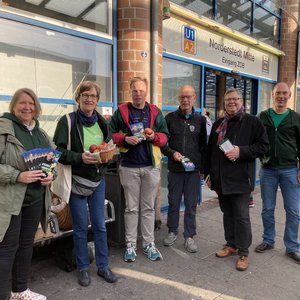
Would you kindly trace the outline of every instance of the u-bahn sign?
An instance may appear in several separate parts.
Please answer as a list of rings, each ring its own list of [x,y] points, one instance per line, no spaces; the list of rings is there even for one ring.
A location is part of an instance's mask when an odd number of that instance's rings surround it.
[[[195,55],[196,53],[196,30],[186,26],[182,26],[182,51],[186,53],[193,54]]]

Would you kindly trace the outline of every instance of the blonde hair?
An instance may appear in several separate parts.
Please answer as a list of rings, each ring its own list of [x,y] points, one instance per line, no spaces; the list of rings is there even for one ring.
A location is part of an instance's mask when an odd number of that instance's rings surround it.
[[[13,110],[19,100],[20,95],[23,94],[23,93],[28,95],[34,102],[35,107],[35,111],[34,118],[37,119],[42,113],[42,109],[39,101],[34,91],[28,88],[20,88],[22,89],[18,89],[14,94],[9,105],[9,110],[13,115]]]
[[[98,100],[99,101],[101,90],[101,89],[98,84],[92,81],[82,81],[77,87],[75,93],[75,100],[77,101],[82,93],[86,91],[88,91],[94,88],[95,88],[97,94]]]
[[[129,80],[129,86],[131,90],[132,88],[132,87],[135,83],[136,82],[141,81],[145,83],[147,90],[148,88],[148,82],[147,78],[143,77],[136,76],[138,77],[134,77]]]

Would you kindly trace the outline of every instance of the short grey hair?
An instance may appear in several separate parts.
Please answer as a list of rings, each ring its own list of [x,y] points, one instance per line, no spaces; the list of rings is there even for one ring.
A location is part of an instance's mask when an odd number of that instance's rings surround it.
[[[239,89],[234,88],[230,88],[227,90],[226,91],[224,95],[224,99],[228,94],[235,92],[239,95],[240,98],[243,98],[243,94],[242,93]]]

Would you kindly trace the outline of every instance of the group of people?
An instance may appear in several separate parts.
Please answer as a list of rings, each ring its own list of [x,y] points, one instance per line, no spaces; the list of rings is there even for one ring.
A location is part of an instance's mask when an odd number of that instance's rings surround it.
[[[224,232],[226,243],[215,255],[220,258],[238,254],[235,269],[245,271],[249,264],[249,248],[252,242],[251,226],[248,201],[254,188],[254,166],[256,157],[261,159],[261,189],[263,205],[262,215],[264,230],[262,243],[254,249],[259,254],[275,247],[275,225],[274,214],[278,184],[281,188],[286,214],[286,224],[284,238],[287,256],[300,263],[298,234],[299,222],[300,181],[299,161],[300,157],[300,115],[286,106],[292,92],[286,83],[276,83],[272,93],[274,107],[260,113],[258,117],[245,113],[242,94],[236,89],[228,89],[224,96],[224,116],[211,125],[211,132],[208,140],[206,118],[195,111],[196,94],[193,86],[187,85],[180,87],[178,94],[179,109],[164,116],[158,107],[146,101],[148,90],[148,81],[141,77],[133,77],[129,84],[132,101],[120,105],[108,123],[96,110],[101,90],[95,82],[83,81],[76,90],[75,97],[78,107],[77,111],[62,117],[56,127],[53,142],[39,126],[38,118],[41,113],[41,106],[34,92],[26,88],[18,90],[12,98],[9,109],[0,119],[0,221],[0,299],[46,299],[46,296],[28,290],[27,281],[31,260],[35,233],[40,222],[45,231],[50,210],[50,186],[55,176],[47,176],[40,170],[28,171],[22,156],[23,152],[36,148],[55,148],[61,152],[59,163],[72,166],[73,180],[81,178],[81,188],[85,184],[91,190],[86,193],[71,188],[69,201],[73,223],[73,236],[78,278],[80,286],[87,286],[91,283],[87,238],[89,218],[93,229],[97,274],[109,283],[117,282],[117,276],[109,269],[107,238],[104,211],[106,162],[89,154],[89,145],[113,140],[120,150],[119,177],[124,190],[125,206],[125,240],[126,246],[123,259],[127,262],[135,262],[137,255],[138,225],[141,229],[143,253],[152,261],[162,260],[162,255],[156,246],[154,233],[156,196],[160,180],[160,165],[162,154],[168,156],[168,233],[162,243],[166,246],[172,246],[177,239],[182,196],[185,204],[184,221],[184,248],[191,253],[197,252],[198,248],[194,237],[196,233],[196,211],[200,188],[200,180],[205,178],[209,187],[216,191],[223,216]],[[136,128],[147,129],[143,135]]]

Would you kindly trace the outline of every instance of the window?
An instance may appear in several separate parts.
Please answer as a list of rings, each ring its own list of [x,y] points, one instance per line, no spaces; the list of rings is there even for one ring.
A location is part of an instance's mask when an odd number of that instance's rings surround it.
[[[279,39],[281,14],[280,3],[274,0],[188,0],[172,0],[171,2],[175,3],[198,14],[200,16],[204,16],[214,20],[232,29],[247,35],[252,36],[257,39],[276,47],[278,47],[280,43]]]
[[[194,0],[190,1],[180,0],[172,0],[169,2],[172,2],[192,11],[198,14],[212,19],[214,18],[213,9],[213,0]]]
[[[218,0],[218,13],[216,19],[219,23],[221,23],[233,29],[245,34],[250,34],[251,12],[251,2],[247,0],[236,1]]]
[[[171,106],[178,107],[178,91],[181,86],[187,84],[193,86],[195,90],[197,99],[196,98],[195,107],[200,109],[200,93],[201,71],[201,67],[187,63],[168,59],[164,57],[163,64],[163,106]]]
[[[216,108],[217,86],[217,75],[211,72],[206,71],[205,74],[205,97],[204,106],[206,109],[210,113],[210,117],[214,122],[217,118],[216,113]]]
[[[269,108],[272,106],[272,90],[274,86],[274,84],[261,81],[260,84],[260,96],[259,101],[260,99],[259,108],[259,112],[260,112]]]
[[[254,26],[253,37],[262,41],[266,43],[270,44],[274,46],[278,46],[279,42],[279,18],[276,17],[272,15],[268,12],[262,8],[256,6],[254,16]]]
[[[62,105],[63,100],[72,100],[76,88],[79,83],[84,80],[92,80],[97,82],[101,88],[100,102],[108,102],[110,107],[112,100],[112,46],[52,31],[4,19],[0,19],[0,74],[6,75],[1,77],[0,98],[5,100],[13,95],[16,90],[23,87],[27,87],[33,89],[37,94],[39,98],[46,98],[43,104],[43,113],[42,120],[46,120],[52,123],[47,128],[55,127],[54,121],[67,110],[73,110],[73,106]]]
[[[2,0],[3,4],[7,7],[17,8],[34,14],[47,17],[61,21],[64,23],[68,23],[95,30],[100,32],[109,34],[110,30],[110,22],[111,24],[109,9],[110,1],[106,0],[56,0],[50,0],[46,1],[40,0],[27,0],[23,1],[15,0]]]
[[[82,80],[94,80],[100,85],[102,92],[100,101],[111,101],[111,60],[112,62],[111,46],[88,40],[36,27],[2,19],[0,21],[0,73],[7,75],[1,78],[1,87],[0,94],[11,95],[21,86],[31,88],[37,92],[39,97],[66,99],[73,99],[73,94],[76,87]]]

